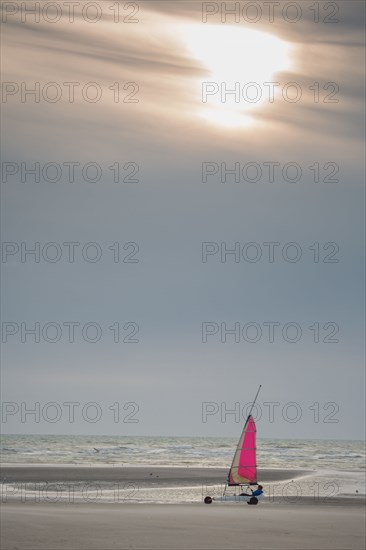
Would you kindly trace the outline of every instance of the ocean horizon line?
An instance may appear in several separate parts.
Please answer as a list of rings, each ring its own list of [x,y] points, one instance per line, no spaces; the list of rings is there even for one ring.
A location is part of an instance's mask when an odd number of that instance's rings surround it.
[[[104,438],[111,437],[151,439],[155,438],[168,439],[172,439],[176,438],[183,439],[224,439],[231,440],[236,438],[236,435],[231,436],[211,435],[164,435],[155,434],[151,435],[141,434],[137,435],[133,434],[87,434],[83,433],[73,434],[61,433],[63,434],[47,433],[1,433],[0,438],[4,436],[9,437],[72,437],[102,437]],[[310,438],[302,437],[303,438],[295,437],[262,437],[257,435],[257,440],[271,441],[275,440],[282,441],[340,441],[344,442],[348,441],[352,442],[363,443],[366,445],[365,439],[332,438],[320,438],[308,437]]]

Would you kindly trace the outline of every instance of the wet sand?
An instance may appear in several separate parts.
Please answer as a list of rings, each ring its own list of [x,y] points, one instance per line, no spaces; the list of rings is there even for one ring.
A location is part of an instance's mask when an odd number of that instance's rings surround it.
[[[165,467],[151,466],[147,467],[98,466],[78,466],[72,465],[68,466],[56,465],[49,466],[39,465],[8,465],[1,467],[1,479],[8,483],[43,482],[76,482],[81,481],[98,482],[127,482],[150,483],[157,480],[161,485],[182,486],[202,485],[202,483],[224,483],[227,476],[227,468]],[[304,470],[260,469],[257,475],[261,482],[271,482],[295,479],[311,472]]]
[[[272,550],[363,550],[365,546],[365,497],[334,498],[331,503],[303,497],[292,504],[264,499],[256,506],[249,506],[245,503],[219,503],[165,504],[89,502],[52,502],[4,498],[4,492],[1,513],[1,550],[123,550],[127,549],[144,550],[209,550],[213,549]],[[146,487],[177,487],[182,488],[210,483],[222,483],[228,470],[219,468],[170,468],[164,467],[78,466],[10,465],[2,468],[1,475],[4,488],[7,484],[69,482],[135,482]],[[260,470],[260,481],[269,482],[292,480],[311,473],[304,470]]]

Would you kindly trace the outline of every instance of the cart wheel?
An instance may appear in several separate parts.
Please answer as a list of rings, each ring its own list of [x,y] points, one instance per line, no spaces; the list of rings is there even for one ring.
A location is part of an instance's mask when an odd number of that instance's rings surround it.
[[[212,502],[212,498],[210,496],[206,496],[204,500],[204,503],[207,504],[211,504]]]

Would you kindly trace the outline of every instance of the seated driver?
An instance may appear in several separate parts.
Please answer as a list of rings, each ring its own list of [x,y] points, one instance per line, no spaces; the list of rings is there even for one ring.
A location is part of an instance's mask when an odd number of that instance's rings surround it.
[[[238,496],[250,496],[257,497],[263,494],[263,487],[262,485],[258,485],[256,490],[254,492],[251,488],[251,494],[246,493],[242,493]]]

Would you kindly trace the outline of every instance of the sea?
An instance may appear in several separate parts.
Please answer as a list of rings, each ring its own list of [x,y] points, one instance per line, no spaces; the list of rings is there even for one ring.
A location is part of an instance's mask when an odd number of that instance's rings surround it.
[[[195,437],[156,437],[57,435],[3,435],[1,441],[1,463],[17,465],[97,466],[140,466],[197,468],[230,467],[237,440],[229,438]],[[263,470],[307,470],[289,482],[267,483],[265,488],[267,499],[286,498],[291,502],[302,496],[326,499],[341,496],[365,496],[366,457],[365,443],[361,441],[327,440],[262,439],[257,438],[257,463],[259,472]],[[219,494],[223,488],[215,486],[170,487],[162,486],[155,480],[152,486],[136,483],[118,487],[118,502],[145,502],[172,503],[201,501],[205,493]],[[102,482],[101,486],[88,488],[87,501],[116,502],[116,488]],[[47,484],[47,499],[70,498],[70,489],[62,485],[62,480],[55,485]],[[80,486],[73,489],[73,500],[85,500],[85,487]],[[16,498],[21,496],[19,488],[7,486],[7,496]],[[28,499],[32,498],[32,491],[41,491],[39,487],[27,487]],[[10,482],[2,479],[2,485]]]
[[[238,441],[230,438],[170,437],[161,437],[93,436],[74,435],[70,436],[52,435],[4,435],[1,439],[1,463],[49,464],[99,464],[181,466],[204,467],[229,467]],[[257,461],[260,468],[292,468],[350,470],[365,470],[365,444],[361,441],[329,440],[313,440],[257,439]]]

